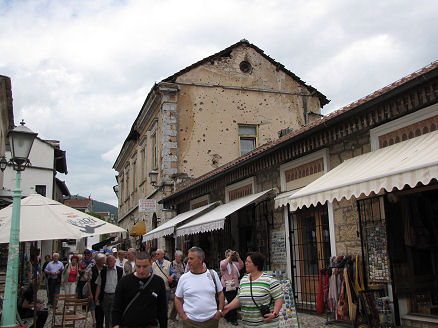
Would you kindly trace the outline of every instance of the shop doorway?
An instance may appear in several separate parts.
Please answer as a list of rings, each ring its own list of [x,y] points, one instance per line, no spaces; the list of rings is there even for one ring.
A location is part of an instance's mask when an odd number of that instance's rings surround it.
[[[328,266],[331,254],[330,249],[330,239],[328,217],[327,206],[313,206],[308,209],[299,210],[296,214],[289,214],[290,237],[291,256],[293,272],[293,281],[295,289],[295,297],[297,304],[297,308],[304,310],[315,310],[319,279],[319,270]]]
[[[393,276],[396,294],[401,302],[405,303],[408,313],[412,314],[432,316],[438,316],[438,194],[438,185],[425,187],[389,194],[387,203],[388,229],[391,233],[390,245],[393,268]]]

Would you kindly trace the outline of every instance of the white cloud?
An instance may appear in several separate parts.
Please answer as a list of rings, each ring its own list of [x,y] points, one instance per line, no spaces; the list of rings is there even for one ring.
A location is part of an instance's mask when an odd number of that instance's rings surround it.
[[[111,163],[112,164],[114,163],[122,147],[122,143],[115,145],[113,148],[106,152],[101,155],[102,159],[103,159]]]
[[[255,44],[332,100],[326,111],[334,110],[423,66],[436,59],[438,48],[434,31],[438,30],[438,6],[430,6],[427,1],[369,1],[365,3],[352,3],[346,0],[323,1],[311,0],[284,1],[278,0],[227,0],[217,3],[194,0],[181,1],[177,0],[149,1],[140,0],[108,1],[104,0],[71,2],[48,0],[0,2],[0,45],[0,74],[11,76],[14,100],[14,115],[17,122],[24,118],[28,126],[44,138],[59,139],[67,154],[69,170],[66,180],[71,192],[89,195],[98,200],[116,200],[111,187],[115,182],[112,165],[153,83],[244,38]]]

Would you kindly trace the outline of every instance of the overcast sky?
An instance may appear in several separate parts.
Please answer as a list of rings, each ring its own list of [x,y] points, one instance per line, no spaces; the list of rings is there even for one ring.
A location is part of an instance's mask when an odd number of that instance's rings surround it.
[[[72,194],[79,194],[116,205],[118,203],[111,187],[116,183],[113,165],[121,146],[149,91],[154,83],[193,63],[245,38],[332,100],[322,111],[327,113],[340,108],[438,59],[438,5],[435,0],[425,1],[327,1],[246,1],[232,0],[212,1],[170,0],[150,1],[141,0],[109,1],[0,1],[0,74],[12,77],[15,124],[24,119],[29,127],[43,138],[60,140],[62,149],[67,151],[68,175],[57,174],[59,179],[65,180]]]

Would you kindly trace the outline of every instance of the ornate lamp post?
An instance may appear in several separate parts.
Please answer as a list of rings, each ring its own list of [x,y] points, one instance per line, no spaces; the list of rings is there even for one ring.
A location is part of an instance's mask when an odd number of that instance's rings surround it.
[[[6,277],[3,308],[2,315],[2,327],[12,327],[16,326],[17,299],[19,255],[19,241],[20,219],[21,191],[20,187],[21,177],[21,173],[30,163],[28,157],[35,138],[38,135],[23,125],[25,121],[21,121],[21,125],[9,132],[9,141],[11,148],[11,156],[10,163],[16,172],[16,187],[13,192],[13,203],[11,223],[7,270]],[[6,158],[2,157],[0,160],[0,167],[3,172],[6,167]]]

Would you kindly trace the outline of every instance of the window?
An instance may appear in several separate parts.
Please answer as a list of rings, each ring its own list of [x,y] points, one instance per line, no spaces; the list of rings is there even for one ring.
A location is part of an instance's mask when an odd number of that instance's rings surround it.
[[[37,193],[45,197],[46,195],[46,185],[36,185],[35,188],[36,193]]]
[[[258,130],[256,125],[239,125],[238,130],[239,134],[240,146],[240,155],[242,156],[248,153],[257,147],[257,134]]]
[[[141,151],[140,155],[141,165],[141,172],[140,177],[142,182],[145,178],[146,164],[145,149],[144,147]]]
[[[156,133],[155,133],[151,135],[151,140],[152,164],[151,162],[153,171],[154,170],[158,169],[158,156],[157,151],[158,153],[157,146],[157,142]]]
[[[136,189],[136,162],[135,160],[132,164],[132,191],[133,193]]]

